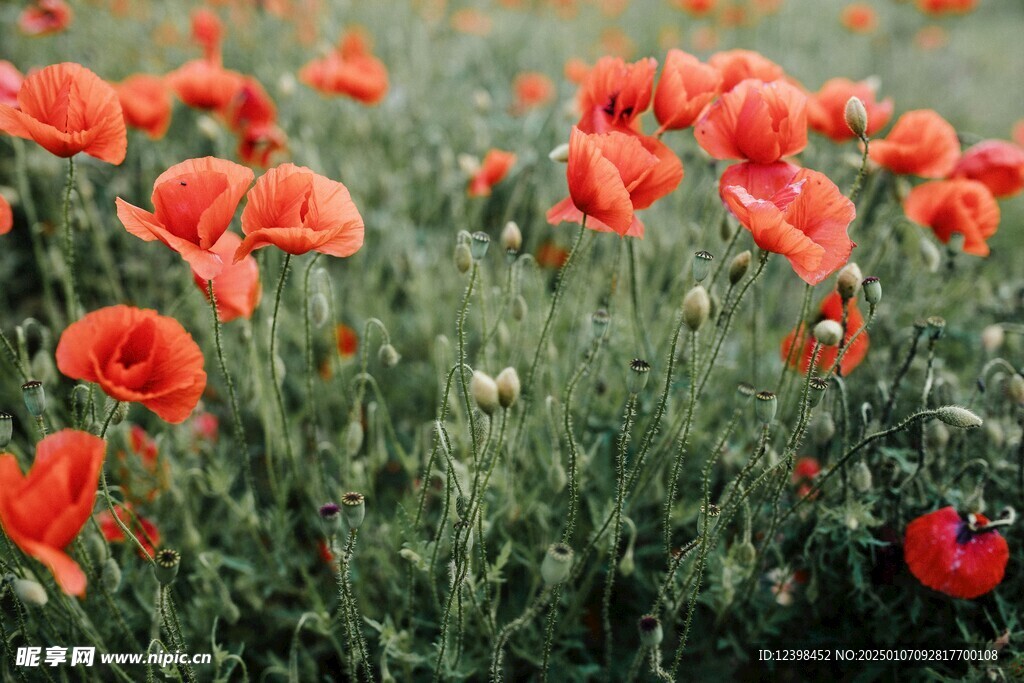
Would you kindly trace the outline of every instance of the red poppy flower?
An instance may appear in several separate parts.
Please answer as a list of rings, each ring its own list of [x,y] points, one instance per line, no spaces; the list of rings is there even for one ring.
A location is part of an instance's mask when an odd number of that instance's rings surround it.
[[[352,328],[342,323],[338,323],[335,328],[338,352],[344,358],[351,358],[357,353],[358,349],[359,341],[357,332]]]
[[[954,13],[966,13],[974,9],[977,4],[977,0],[917,0],[916,4],[918,9],[925,14],[934,15],[938,15]]]
[[[19,29],[23,34],[31,36],[42,36],[62,32],[70,25],[73,15],[71,7],[63,0],[36,0],[23,10],[19,16],[18,23]]]
[[[948,243],[953,233],[961,233],[965,239],[963,247],[964,252],[984,257],[990,253],[986,240],[997,232],[1000,219],[1000,208],[988,188],[979,181],[965,179],[926,182],[914,188],[904,202],[904,212],[908,218],[920,224],[930,227],[941,242]]]
[[[792,483],[796,488],[797,496],[802,498],[812,491],[813,485],[813,481],[821,471],[820,465],[817,459],[812,457],[802,457],[796,461],[791,477]]]
[[[288,163],[271,169],[259,179],[247,197],[247,204],[241,216],[242,228],[246,236],[233,258],[237,263],[254,250],[273,245],[291,254],[302,254],[315,251],[338,257],[352,256],[362,246],[364,235],[363,221],[345,186],[315,173],[307,168]]]
[[[843,142],[853,138],[854,134],[846,123],[845,114],[846,104],[851,97],[857,97],[864,103],[868,116],[867,136],[872,136],[887,125],[893,113],[893,104],[891,99],[877,102],[875,85],[868,81],[855,82],[844,78],[835,78],[826,82],[817,93],[810,96],[807,104],[808,123],[811,128],[837,142]]]
[[[114,510],[117,517],[132,533],[150,556],[154,554],[155,548],[160,546],[161,537],[157,527],[150,521],[132,510],[130,505],[115,505]],[[121,543],[126,542],[126,537],[122,529],[108,509],[104,509],[96,515],[96,520],[105,539],[110,543]]]
[[[752,233],[755,243],[763,249],[784,255],[800,278],[811,285],[818,284],[846,263],[855,245],[849,238],[847,231],[856,214],[854,206],[824,174],[808,169],[799,169],[787,180],[786,175],[797,167],[776,164],[762,170],[752,164],[740,164],[729,168],[723,175],[720,185],[723,200],[742,225]]]
[[[806,327],[802,324],[784,339],[781,346],[781,356],[784,362],[788,360],[791,366],[799,368],[802,373],[807,374],[810,368],[815,343],[809,332],[817,322],[827,319],[842,323],[842,298],[835,290],[822,301],[819,316]],[[846,326],[843,343],[844,347],[849,346],[840,364],[840,371],[845,376],[854,370],[865,357],[869,348],[869,335],[864,331],[850,344],[851,339],[862,326],[864,321],[854,298],[848,302]],[[828,370],[832,368],[838,355],[837,347],[820,346],[816,369]],[[799,353],[790,354],[793,343],[800,345]]]
[[[117,470],[117,476],[127,499],[138,501],[153,501],[166,486],[169,475],[167,463],[159,460],[157,443],[139,425],[132,425],[129,431],[127,443],[129,452],[119,450],[116,455],[120,465]]]
[[[361,34],[357,32],[350,32],[343,37],[339,46],[335,51],[325,57],[313,60],[305,65],[299,72],[299,80],[324,94],[335,95],[346,95],[366,104],[372,105],[382,100],[389,88],[389,78],[386,66],[378,59],[372,55]]]
[[[709,58],[708,63],[720,71],[722,78],[721,92],[727,93],[744,80],[751,79],[759,80],[767,83],[781,79],[785,77],[785,73],[782,67],[754,51],[739,49],[717,52]]]
[[[763,164],[769,164],[802,151],[807,145],[807,97],[798,88],[781,81],[766,83],[756,80],[748,80],[741,83],[721,97],[708,111],[695,128],[695,136],[701,147],[713,157],[719,159],[744,159]]]
[[[117,215],[128,232],[146,241],[159,240],[182,256],[199,276],[206,279],[215,279],[225,264],[212,248],[228,228],[238,204],[254,177],[252,170],[232,162],[212,157],[183,161],[171,167],[156,179],[152,196],[154,214],[116,198]]]
[[[720,92],[722,79],[718,70],[699,61],[696,57],[677,49],[672,49],[668,52],[654,98],[654,110],[656,118],[661,125],[658,131],[682,129],[689,127],[698,119],[709,104]]]
[[[674,0],[673,3],[676,7],[698,17],[707,15],[716,8],[718,0]]]
[[[240,159],[248,164],[266,168],[270,165],[274,155],[287,149],[287,138],[284,132],[274,124],[258,124],[246,127],[239,135],[237,152]]]
[[[1009,197],[1019,192],[1024,186],[1024,147],[998,140],[987,140],[973,146],[966,151],[953,169],[952,177],[962,177],[981,182],[990,190],[995,197]]]
[[[171,100],[169,91],[163,79],[155,76],[140,74],[129,77],[114,87],[123,111],[125,123],[129,126],[143,131],[152,139],[162,138],[169,127],[171,116]]]
[[[4,60],[0,60],[0,105],[5,105],[15,109],[20,109],[17,97],[18,93],[21,88],[24,78],[20,71],[12,64],[8,61]]]
[[[521,114],[533,109],[547,104],[555,98],[555,86],[549,77],[542,73],[536,72],[522,72],[516,76],[513,82],[513,88],[515,95],[514,113]]]
[[[223,24],[216,14],[205,8],[193,10],[191,17],[191,34],[192,40],[203,48],[205,60],[220,64],[221,59],[221,43],[224,32]]]
[[[86,576],[76,562],[63,551],[76,536],[92,514],[106,444],[102,439],[82,431],[66,429],[45,437],[37,444],[35,460],[27,475],[23,475],[14,455],[0,454],[0,523],[8,537],[23,551],[46,565],[64,592],[83,597],[86,586]]]
[[[978,597],[992,590],[1002,581],[1009,556],[1008,543],[995,528],[987,529],[989,520],[981,513],[963,516],[951,505],[916,518],[908,524],[904,541],[904,556],[911,573],[925,586],[954,597],[968,599]]]
[[[684,175],[682,163],[667,147],[655,139],[615,132],[603,134],[586,134],[574,127],[570,137],[567,174],[570,196],[547,211],[547,221],[553,225],[563,221],[580,223],[586,214],[588,228],[604,232],[615,232],[621,236],[643,237],[644,227],[633,211],[649,207],[655,201],[675,189]]]
[[[202,110],[223,110],[231,101],[235,94],[245,81],[244,75],[224,68],[220,64],[204,59],[198,59],[187,62],[167,75],[166,82],[185,105]]]
[[[261,298],[261,288],[258,265],[254,257],[250,255],[237,262],[232,262],[233,257],[243,239],[231,231],[224,233],[211,250],[226,264],[219,274],[213,278],[213,286],[218,312],[221,322],[225,323],[240,317],[250,319]],[[195,284],[208,297],[207,281],[193,272]]]
[[[897,174],[907,174],[927,178],[945,178],[953,169],[960,154],[960,145],[955,129],[934,110],[914,110],[901,115],[885,139],[872,141],[869,151],[871,160]]]
[[[516,161],[516,154],[498,149],[491,149],[487,153],[480,167],[470,180],[467,191],[470,196],[487,196],[491,194],[491,188],[505,177]]]
[[[568,259],[569,251],[551,240],[547,240],[540,244],[536,250],[535,257],[539,266],[546,268],[557,270],[563,266]]]
[[[127,144],[126,130],[121,107],[114,89],[91,71],[76,63],[63,63],[49,66],[28,76],[18,93],[19,110],[0,103],[0,130],[17,137],[33,140],[55,156],[70,157],[81,152],[116,165],[124,160]]]
[[[198,440],[205,440],[214,443],[218,440],[219,432],[219,420],[214,414],[204,411],[196,414],[192,421],[192,432],[194,437]]]
[[[852,32],[866,34],[874,32],[877,28],[878,24],[878,19],[877,14],[871,5],[864,3],[852,3],[843,8],[840,15],[840,22],[846,29]]]
[[[0,236],[9,233],[13,227],[13,214],[12,209],[6,198],[2,195],[0,195]]]
[[[241,132],[252,126],[267,126],[276,122],[277,116],[276,106],[261,84],[255,79],[251,77],[243,77],[241,84],[234,92],[222,111],[225,120],[229,128],[236,132]]]
[[[67,327],[60,338],[55,354],[58,367],[67,377],[98,383],[106,394],[117,400],[141,403],[166,421],[175,424],[183,422],[196,406],[206,385],[203,356],[197,344],[178,321],[149,310],[117,305],[93,311]]]
[[[584,133],[603,133],[615,130],[631,132],[639,126],[637,119],[650,105],[657,62],[652,58],[642,59],[629,65],[622,58],[606,56],[600,59],[589,72],[581,84],[577,97],[577,105],[582,115],[576,126]]]

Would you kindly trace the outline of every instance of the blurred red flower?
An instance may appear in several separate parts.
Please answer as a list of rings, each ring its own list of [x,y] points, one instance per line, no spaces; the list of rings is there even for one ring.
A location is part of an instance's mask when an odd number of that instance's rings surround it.
[[[981,182],[990,190],[995,197],[1004,198],[1019,193],[1024,186],[1024,147],[999,140],[986,140],[975,145],[965,151],[950,175],[955,178],[961,177]]]
[[[338,352],[344,358],[351,358],[357,353],[359,344],[358,334],[354,329],[342,323],[338,323],[335,329],[337,341]]]
[[[843,8],[840,15],[840,22],[846,29],[852,32],[866,34],[874,32],[877,28],[878,24],[878,17],[876,12],[872,6],[866,3],[851,3]]]
[[[551,79],[543,73],[535,72],[521,72],[514,78],[513,87],[515,98],[513,113],[522,114],[535,108],[546,105],[555,98],[555,86]]]
[[[149,520],[131,510],[131,506],[126,504],[125,506],[115,505],[114,508],[117,518],[128,528],[150,556],[154,553],[156,548],[160,545],[161,537],[157,527]],[[126,536],[108,509],[104,509],[96,515],[96,520],[105,539],[110,543],[122,543],[126,541]],[[142,555],[142,550],[137,551]]]
[[[285,134],[278,126],[271,124],[257,124],[247,126],[239,134],[239,142],[237,152],[240,159],[248,164],[266,168],[270,165],[274,155],[287,149],[287,138]]]
[[[695,136],[701,147],[713,157],[719,159],[743,159],[762,164],[770,164],[784,157],[799,153],[807,145],[807,97],[796,87],[781,81],[767,83],[757,80],[746,80],[726,93],[713,105],[696,125]]]
[[[167,83],[183,103],[190,107],[205,110],[223,110],[231,101],[235,94],[244,82],[244,76],[237,72],[223,68],[220,64],[206,59],[197,59],[187,62],[166,76]]]
[[[727,93],[744,80],[756,79],[767,83],[785,78],[785,73],[782,67],[755,51],[740,49],[734,49],[713,54],[707,62],[719,71],[722,77],[722,92]]]
[[[125,123],[129,126],[143,131],[152,139],[158,139],[164,136],[169,126],[171,117],[171,98],[166,84],[162,78],[150,75],[138,74],[129,77],[114,87],[123,111]]]
[[[927,178],[939,178],[947,176],[953,169],[960,154],[960,145],[955,129],[934,110],[914,110],[901,115],[885,139],[870,142],[869,152],[871,160],[897,174],[907,174]]]
[[[183,422],[195,408],[205,388],[207,376],[203,369],[204,359],[201,351],[189,333],[175,319],[159,315],[155,311],[122,305],[116,305],[94,311],[68,326],[61,335],[55,354],[58,368],[67,377],[98,383],[105,393],[116,400],[140,403],[166,421],[175,424]]]
[[[876,87],[869,81],[854,82],[844,78],[834,78],[824,83],[820,90],[809,97],[807,107],[808,123],[811,129],[829,137],[836,142],[844,142],[855,137],[845,120],[845,107],[850,97],[857,97],[864,103],[868,116],[867,136],[872,136],[887,125],[893,114],[893,101],[887,98],[881,102],[877,102]]]
[[[673,0],[673,5],[678,8],[687,12],[694,16],[704,16],[713,11],[716,7],[718,0]]]
[[[218,440],[219,430],[219,420],[214,414],[204,411],[200,411],[195,414],[191,422],[192,431],[193,437],[197,440],[202,440],[214,443]]]
[[[781,359],[805,374],[809,373],[815,343],[810,331],[821,320],[833,320],[842,324],[843,310],[841,295],[834,291],[822,301],[818,317],[806,325],[802,324],[783,339],[781,347]],[[839,371],[845,376],[851,372],[862,362],[868,351],[870,343],[868,334],[863,331],[851,344],[850,340],[863,325],[864,320],[857,306],[856,299],[851,299],[848,303],[846,324],[843,342],[843,347],[849,346],[840,364]],[[838,347],[820,346],[815,369],[829,370],[833,367],[838,356]],[[798,345],[796,350],[791,349],[794,343]]]
[[[102,439],[82,431],[66,429],[43,438],[37,445],[34,462],[27,475],[23,475],[15,455],[0,454],[0,523],[8,537],[23,551],[46,565],[63,591],[69,595],[84,596],[87,582],[85,574],[78,565],[64,550],[78,534],[92,513],[106,445]]]
[[[689,127],[697,120],[720,91],[722,80],[718,70],[701,62],[696,57],[677,49],[670,49],[667,54],[661,77],[658,83],[654,98],[654,110],[656,118],[661,125],[658,131],[682,129]]]
[[[491,194],[491,189],[494,185],[503,180],[516,161],[516,153],[491,148],[487,153],[480,167],[470,180],[467,191],[470,196],[487,196]]]
[[[202,47],[205,59],[218,65],[221,61],[221,43],[224,32],[223,24],[217,15],[209,9],[201,8],[193,11],[191,17],[191,37],[193,41]]]
[[[152,196],[154,214],[116,198],[117,216],[128,232],[146,241],[158,240],[180,254],[201,278],[210,279],[216,277],[224,266],[222,259],[212,248],[228,228],[237,206],[255,176],[250,169],[233,162],[213,157],[191,159],[172,166],[156,179]]]
[[[91,71],[76,63],[63,63],[49,66],[31,74],[25,79],[18,93],[19,110],[0,103],[0,130],[17,137],[33,140],[52,154],[61,157],[70,157],[82,152],[106,162],[117,165],[124,160],[127,144],[126,130],[121,107],[114,89]]]
[[[350,32],[344,35],[337,49],[325,57],[313,60],[303,66],[299,73],[299,80],[324,94],[349,96],[365,104],[375,104],[381,101],[387,92],[389,85],[388,71],[384,64],[371,54],[365,40],[359,32]]]
[[[986,240],[997,232],[1000,219],[1000,210],[998,204],[987,187],[978,181],[960,178],[951,180],[931,181],[915,187],[904,200],[904,212],[909,219],[932,229],[941,243],[948,243],[954,232],[964,235],[963,251],[967,253],[984,257],[990,253]]]
[[[232,262],[233,256],[243,240],[236,234],[227,230],[210,250],[221,258],[225,265],[218,275],[212,279],[218,314],[222,323],[226,323],[241,317],[247,319],[251,317],[260,300],[262,291],[259,275],[259,269],[255,258],[250,255],[237,262]],[[194,283],[209,298],[206,280],[193,271]]]
[[[19,30],[25,35],[34,36],[42,36],[62,32],[70,25],[73,15],[71,7],[63,0],[36,0],[24,8],[19,16],[18,21]]]
[[[974,9],[977,4],[977,0],[916,0],[916,6],[923,13],[931,15],[939,15],[953,13],[966,13]]]
[[[622,58],[606,56],[601,58],[589,72],[581,84],[577,96],[577,106],[582,115],[576,126],[584,133],[603,133],[615,130],[626,132],[633,132],[638,129],[638,117],[650,106],[657,63],[653,58],[642,59],[634,63],[626,63]]]
[[[539,266],[556,270],[560,269],[568,259],[569,251],[551,240],[546,240],[537,247],[535,257]]]
[[[253,77],[243,77],[241,83],[223,108],[221,112],[229,128],[236,132],[241,132],[251,126],[261,126],[276,123],[277,115],[276,106],[261,84]]]
[[[978,597],[994,589],[1003,579],[1009,556],[1008,543],[995,528],[987,528],[990,522],[983,514],[962,515],[951,505],[916,518],[908,524],[903,544],[904,556],[911,573],[925,586],[954,597],[968,599]]]
[[[317,174],[307,168],[288,163],[273,168],[259,178],[247,197],[247,204],[241,216],[242,229],[246,236],[233,257],[237,263],[254,250],[273,245],[288,253],[297,255],[315,251],[338,257],[352,256],[363,245],[364,227],[363,221],[345,185]]]
[[[10,205],[6,198],[2,195],[0,195],[0,236],[9,233],[13,227],[13,213]]]
[[[806,496],[812,491],[813,485],[813,480],[817,477],[821,470],[820,464],[816,458],[810,457],[801,457],[796,461],[791,477],[792,484],[797,487],[797,493],[798,497],[802,498]]]
[[[15,109],[20,109],[17,97],[18,93],[21,88],[24,79],[22,74],[11,62],[4,60],[0,60],[0,105],[5,105]]]

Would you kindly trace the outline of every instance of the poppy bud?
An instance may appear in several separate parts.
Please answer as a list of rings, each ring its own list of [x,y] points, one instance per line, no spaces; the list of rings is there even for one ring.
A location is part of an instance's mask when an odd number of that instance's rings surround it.
[[[810,391],[809,392],[809,399],[812,407],[816,407],[820,402],[829,385],[828,379],[816,376],[810,379],[808,383]]]
[[[767,425],[773,421],[777,410],[777,399],[774,393],[767,391],[760,391],[755,396],[755,412],[757,417],[762,424]]]
[[[744,277],[748,270],[751,262],[752,255],[750,250],[745,250],[735,256],[730,264],[728,276],[729,274],[730,285],[736,285]]]
[[[714,257],[710,252],[702,250],[695,253],[692,267],[693,277],[696,282],[701,282],[707,277],[710,272],[710,268]]]
[[[682,307],[683,315],[683,319],[688,328],[695,332],[706,322],[710,314],[711,303],[706,290],[702,286],[698,285],[690,290],[684,298]]]
[[[30,414],[34,417],[38,418],[42,416],[46,408],[46,399],[43,384],[37,380],[31,380],[22,385],[23,398],[26,406]]]
[[[568,545],[561,543],[555,543],[548,548],[540,568],[542,578],[548,587],[562,583],[569,575],[572,565],[573,551]]]
[[[346,521],[350,529],[357,529],[361,524],[365,516],[365,498],[361,493],[355,492],[347,492],[342,497],[343,508]]]
[[[12,439],[13,433],[13,417],[8,413],[4,412],[0,412],[0,449],[6,449]]]
[[[456,266],[460,273],[464,273],[468,272],[472,265],[472,254],[470,248],[464,243],[460,243],[455,246],[454,258]]]
[[[108,557],[104,563],[101,572],[101,580],[104,586],[109,592],[113,593],[117,591],[121,583],[122,575],[121,569],[116,561],[113,557]]]
[[[475,402],[482,411],[488,415],[492,415],[500,405],[498,391],[498,387],[495,381],[488,374],[478,371],[474,371],[470,384],[470,390]]]
[[[399,551],[399,555],[404,559],[411,563],[411,564],[418,565],[422,560],[421,556],[410,548],[404,548]]]
[[[936,410],[936,416],[944,423],[957,428],[964,429],[970,429],[982,426],[983,420],[971,411],[963,407],[954,405],[942,406]]]
[[[522,243],[522,234],[520,229],[516,222],[512,221],[508,221],[503,229],[500,237],[502,248],[507,252],[514,255],[521,249]]]
[[[378,357],[383,367],[387,368],[391,368],[398,364],[400,360],[400,355],[394,347],[390,343],[386,343],[379,348]]]
[[[519,377],[514,367],[507,367],[499,373],[496,379],[499,402],[502,408],[508,408],[516,402],[521,390],[521,386]]]
[[[813,330],[813,336],[821,345],[830,347],[838,345],[843,337],[843,327],[839,322],[829,319],[825,319],[816,324]]]
[[[513,319],[517,321],[521,321],[525,318],[528,311],[527,303],[524,297],[521,294],[516,296],[512,303],[511,311]]]
[[[325,535],[329,537],[334,537],[341,528],[342,519],[341,512],[341,507],[335,503],[326,503],[319,508],[319,514],[321,522]]]
[[[850,479],[851,483],[856,491],[860,493],[866,493],[871,490],[873,482],[873,476],[870,468],[864,461],[858,461],[853,467],[851,472]]]
[[[489,246],[490,238],[488,234],[478,230],[471,235],[470,249],[473,260],[478,261],[482,260],[485,256]]]
[[[651,367],[649,363],[641,359],[633,359],[630,363],[630,372],[627,379],[627,389],[631,395],[637,395],[643,390],[647,383]]]
[[[174,581],[178,573],[181,557],[177,551],[169,548],[165,548],[158,551],[155,555],[153,569],[154,574],[161,586],[168,586]]]
[[[20,601],[25,604],[37,607],[41,607],[46,605],[48,601],[48,596],[42,585],[37,582],[29,580],[15,578],[12,582],[12,588],[15,594]]]
[[[624,554],[618,565],[618,571],[623,576],[629,576],[633,574],[635,570],[635,564],[634,549],[632,545],[630,545]]]
[[[354,456],[360,449],[363,443],[364,433],[361,423],[357,420],[352,420],[346,428],[344,441],[346,452],[349,457]]]
[[[1007,381],[1007,395],[1012,402],[1020,405],[1024,405],[1024,377],[1020,374],[1015,374]]]
[[[994,353],[1002,346],[1005,337],[1005,333],[1001,325],[997,324],[993,324],[985,327],[982,331],[981,336],[981,343],[984,350],[989,353]]]
[[[862,100],[853,95],[847,102],[845,107],[844,116],[847,125],[856,136],[861,139],[865,139],[868,126],[868,116],[866,108]]]
[[[816,445],[822,446],[826,444],[831,440],[835,433],[835,424],[831,413],[827,412],[822,412],[815,416],[810,425],[810,432],[812,440]]]
[[[607,310],[602,308],[594,312],[591,318],[592,328],[592,334],[595,341],[603,338],[610,324],[610,316]]]
[[[755,396],[756,390],[754,386],[746,382],[740,382],[737,386],[737,390],[739,394],[745,398],[749,398]]]
[[[106,409],[106,413],[113,409],[110,424],[113,425],[120,425],[127,417],[130,403],[126,401],[120,401]]]
[[[327,322],[329,315],[329,304],[326,296],[320,292],[316,292],[312,296],[309,303],[310,311],[310,318],[317,329],[319,329]]]
[[[856,263],[850,262],[840,270],[837,281],[837,290],[844,301],[851,299],[856,295],[863,279],[862,273]]]
[[[865,300],[872,306],[878,305],[882,297],[882,289],[879,278],[875,277],[869,277],[863,280],[862,285]]]
[[[659,646],[663,639],[663,629],[660,621],[655,615],[644,615],[638,621],[638,628],[641,643],[644,647],[655,648]]]
[[[550,151],[548,156],[550,160],[559,163],[567,163],[569,158],[569,143],[562,143]]]

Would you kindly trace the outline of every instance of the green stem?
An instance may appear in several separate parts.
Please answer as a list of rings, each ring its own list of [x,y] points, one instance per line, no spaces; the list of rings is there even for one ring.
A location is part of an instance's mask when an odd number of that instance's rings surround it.
[[[284,286],[290,264],[291,254],[286,253],[277,287],[271,327],[270,346],[270,365],[272,382],[281,423],[282,433],[286,447],[286,453],[290,463],[294,464],[294,458],[288,426],[288,422],[279,380],[278,378],[276,348],[276,332],[279,310]]]
[[[68,320],[73,321],[77,319],[77,312],[81,305],[76,283],[76,267],[74,237],[70,212],[72,191],[75,183],[75,166],[73,157],[69,157],[67,179],[63,202],[63,216],[64,250],[66,272],[65,276],[66,302]]]

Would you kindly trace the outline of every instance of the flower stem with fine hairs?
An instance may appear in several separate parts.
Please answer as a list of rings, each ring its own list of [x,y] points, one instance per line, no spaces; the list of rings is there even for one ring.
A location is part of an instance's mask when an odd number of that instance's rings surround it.
[[[860,167],[854,183],[850,191],[849,197],[850,201],[855,203],[863,186],[863,182],[866,176],[868,164],[869,150],[869,141],[867,136],[861,136],[860,140],[863,144],[863,152]]]
[[[278,376],[275,349],[276,351],[276,332],[279,309],[283,290],[290,264],[291,254],[286,253],[276,292],[271,328],[270,345],[270,366],[273,388],[280,418],[282,431],[286,447],[286,453],[290,462],[294,462],[294,457],[288,427],[288,422]]]
[[[75,181],[75,166],[73,157],[68,158],[68,169],[66,185],[63,201],[63,224],[65,265],[66,269],[65,278],[65,288],[67,313],[69,322],[77,319],[77,312],[80,306],[80,301],[76,284],[76,268],[74,238],[71,219],[71,196]]]

